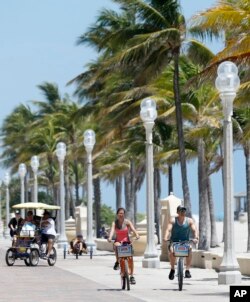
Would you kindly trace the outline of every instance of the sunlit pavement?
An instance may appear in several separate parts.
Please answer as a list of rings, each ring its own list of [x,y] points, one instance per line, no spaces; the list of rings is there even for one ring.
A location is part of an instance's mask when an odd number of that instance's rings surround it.
[[[58,250],[58,259],[55,267],[49,267],[46,261],[40,260],[38,267],[27,267],[21,259],[15,263],[13,267],[8,267],[5,262],[5,251],[10,241],[1,240],[0,275],[1,280],[0,297],[0,301],[47,301],[68,302],[75,301],[112,301],[176,301],[184,298],[185,302],[198,301],[206,302],[229,301],[229,286],[225,285],[218,285],[218,275],[214,270],[191,268],[192,279],[184,279],[183,292],[178,290],[177,278],[171,282],[168,278],[169,268],[169,263],[165,262],[161,262],[160,269],[150,269],[142,268],[141,257],[134,257],[136,285],[131,285],[131,291],[122,291],[119,273],[119,271],[113,271],[114,255],[108,252],[99,252],[90,259],[89,255],[80,256],[78,260],[72,255],[66,255],[66,259],[64,259],[62,250]],[[250,277],[243,277],[241,285],[250,285]]]

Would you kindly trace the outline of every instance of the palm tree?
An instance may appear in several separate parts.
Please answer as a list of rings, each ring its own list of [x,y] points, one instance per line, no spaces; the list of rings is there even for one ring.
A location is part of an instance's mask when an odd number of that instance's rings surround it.
[[[102,79],[108,71],[117,72],[119,68],[125,74],[129,74],[132,70],[133,80],[129,82],[134,89],[145,86],[156,76],[160,74],[170,61],[174,61],[174,70],[172,82],[174,87],[174,96],[176,111],[176,121],[178,136],[179,155],[181,164],[183,192],[185,204],[191,213],[191,208],[186,171],[186,159],[183,126],[180,94],[179,87],[179,59],[181,47],[185,36],[185,21],[179,10],[178,1],[164,1],[156,0],[152,1],[130,0],[115,0],[113,1],[120,4],[123,14],[119,15],[116,12],[105,10],[97,20],[96,24],[90,28],[89,32],[80,38],[79,43],[88,43],[95,47],[103,52],[101,73],[95,75],[95,79]],[[87,78],[79,75],[78,80]]]
[[[247,252],[250,252],[250,121],[250,114],[249,105],[248,107],[236,109],[233,116],[235,124],[236,132],[235,138],[236,142],[242,146],[244,153],[245,159],[246,165],[245,163],[246,171],[246,191],[247,201],[248,223],[248,239]]]
[[[208,69],[215,69],[220,62],[227,60],[233,61],[238,64],[244,69],[246,68],[246,64],[249,65],[250,60],[249,45],[250,41],[249,28],[250,17],[249,16],[249,0],[218,0],[216,4],[211,8],[197,14],[193,16],[190,22],[190,30],[192,34],[203,38],[207,37],[211,39],[214,37],[219,38],[221,37],[225,39],[225,48],[215,56],[208,66]]]
[[[1,133],[3,145],[2,144],[3,151],[1,157],[3,160],[3,165],[7,167],[12,167],[12,172],[16,172],[18,166],[20,162],[27,162],[30,158],[31,154],[26,155],[23,151],[27,146],[27,136],[26,134],[28,130],[30,125],[37,119],[36,115],[31,110],[28,106],[23,105],[19,105],[19,106],[15,108],[11,114],[4,119],[3,125],[1,129]]]
[[[248,97],[250,88],[249,73],[250,54],[249,50],[250,36],[249,21],[250,23],[249,10],[249,0],[228,0],[224,1],[217,1],[215,6],[194,16],[191,21],[191,31],[202,38],[207,37],[213,38],[214,37],[225,36],[225,48],[215,56],[210,62],[207,67],[203,72],[202,77],[207,78],[214,74],[218,64],[227,60],[234,61],[239,67],[241,71],[240,75],[242,84],[235,103],[238,112],[234,115],[239,118],[238,123],[238,135],[236,136],[241,142],[246,160],[246,179],[247,187],[248,221],[250,221],[250,189],[249,154],[249,140],[248,127],[246,122],[249,117],[246,108],[249,107]],[[250,249],[250,223],[248,226],[248,252]]]

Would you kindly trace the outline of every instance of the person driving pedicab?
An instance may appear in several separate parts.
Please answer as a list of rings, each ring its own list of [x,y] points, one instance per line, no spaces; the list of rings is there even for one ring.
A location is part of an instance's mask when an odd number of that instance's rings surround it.
[[[117,219],[112,223],[111,230],[109,236],[107,240],[110,242],[112,241],[113,235],[115,235],[114,249],[116,257],[116,261],[113,268],[114,270],[118,270],[119,268],[119,264],[117,251],[116,247],[119,246],[124,243],[130,243],[129,233],[132,231],[136,237],[136,239],[139,239],[140,237],[132,223],[132,222],[127,219],[125,219],[125,214],[126,210],[123,208],[118,208],[117,213]],[[129,261],[130,269],[130,283],[132,284],[136,284],[135,277],[134,279],[133,272],[133,260],[131,256],[131,261]]]
[[[48,243],[48,246],[46,258],[49,258],[50,253],[52,249],[54,241],[56,235],[55,226],[55,222],[53,218],[51,218],[50,211],[49,213],[46,209],[43,214],[43,216],[41,220],[41,242],[44,243]]]
[[[194,237],[193,242],[196,243],[198,242],[198,232],[194,223],[193,219],[186,217],[186,207],[179,205],[177,208],[177,212],[178,216],[171,219],[167,227],[164,238],[164,241],[168,241],[171,233],[170,239],[171,243],[168,248],[170,262],[171,268],[169,275],[169,279],[172,280],[174,279],[175,271],[175,264],[176,258],[174,254],[172,242],[186,241],[190,241],[190,231],[192,231]],[[191,278],[190,269],[192,258],[192,251],[190,246],[189,256],[186,259],[186,265],[185,278]]]

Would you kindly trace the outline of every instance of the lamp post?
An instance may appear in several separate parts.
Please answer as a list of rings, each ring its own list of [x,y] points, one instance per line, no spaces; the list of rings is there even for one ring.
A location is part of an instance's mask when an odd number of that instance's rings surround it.
[[[6,187],[6,217],[5,226],[6,224],[5,229],[5,238],[9,238],[10,237],[9,232],[8,224],[10,219],[9,218],[9,189],[10,177],[8,172],[6,172],[4,178],[4,183]]]
[[[147,200],[147,244],[142,263],[143,268],[159,268],[160,263],[157,250],[154,241],[155,226],[154,221],[154,183],[153,176],[154,174],[153,157],[152,130],[154,126],[154,121],[157,116],[156,104],[154,100],[148,98],[141,101],[141,107],[140,116],[143,122],[146,132],[146,184],[147,192],[146,196]]]
[[[233,110],[233,102],[236,96],[236,92],[239,87],[240,83],[237,66],[231,62],[227,61],[220,64],[217,71],[218,77],[216,78],[215,85],[219,92],[222,101],[224,118],[223,125],[223,134],[224,156],[223,168],[224,168],[223,174],[224,180],[224,232],[225,230],[224,239],[224,250],[222,262],[219,269],[218,280],[218,284],[233,284],[241,282],[241,275],[239,269],[239,265],[236,258],[235,252],[234,229],[234,220],[233,197],[233,146],[232,123],[231,118]]]
[[[65,232],[65,196],[64,177],[64,161],[66,154],[66,147],[65,143],[61,142],[59,142],[56,147],[56,154],[59,162],[60,170],[60,205],[61,209],[60,214],[60,233],[58,241],[58,247],[63,249],[66,244],[67,246],[67,240]]]
[[[24,179],[26,175],[27,171],[26,166],[24,163],[20,163],[22,164],[19,164],[18,172],[20,177],[21,183],[21,203],[24,203],[25,201]],[[24,209],[22,209],[21,211],[21,215],[24,219]]]
[[[93,225],[93,194],[92,173],[92,151],[95,144],[95,133],[93,130],[89,129],[84,132],[84,144],[87,154],[87,245],[93,248],[94,251],[95,247],[95,244],[93,240],[93,229],[92,231]]]
[[[38,156],[32,156],[31,160],[31,164],[32,170],[34,174],[34,193],[33,191],[34,197],[34,202],[38,202],[38,190],[37,177],[37,173],[39,166],[39,160]]]

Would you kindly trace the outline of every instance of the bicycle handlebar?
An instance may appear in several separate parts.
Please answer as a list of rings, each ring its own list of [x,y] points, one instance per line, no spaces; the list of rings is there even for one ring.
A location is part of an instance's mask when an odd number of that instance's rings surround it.
[[[113,239],[110,241],[107,239],[108,242],[112,242],[113,243],[118,242],[122,244],[123,243],[127,244],[132,245],[132,244],[134,241],[139,240],[140,236],[139,238],[135,237],[135,238],[130,240],[130,242],[123,242],[115,241],[115,239]]]
[[[176,243],[182,243],[183,244],[188,243],[192,243],[197,244],[198,242],[198,240],[194,238],[192,238],[188,240],[184,240],[174,241],[170,239],[169,239],[165,242]]]

